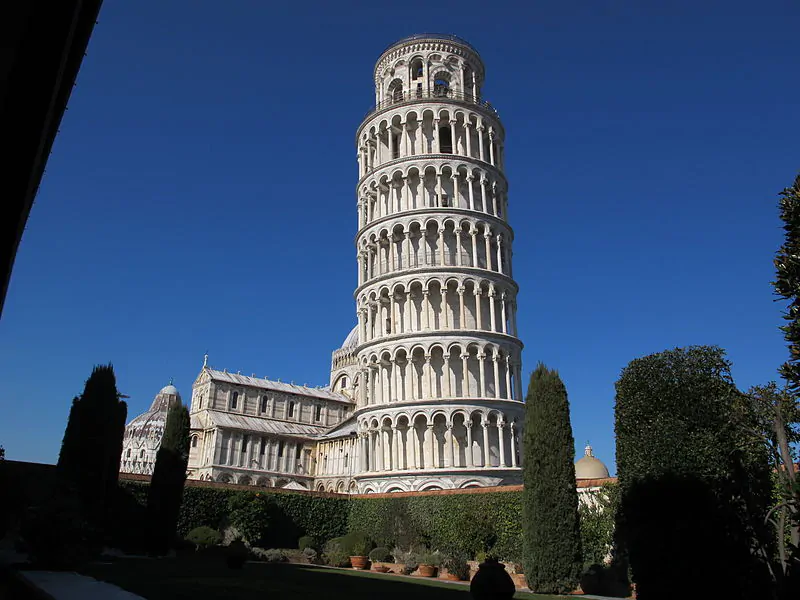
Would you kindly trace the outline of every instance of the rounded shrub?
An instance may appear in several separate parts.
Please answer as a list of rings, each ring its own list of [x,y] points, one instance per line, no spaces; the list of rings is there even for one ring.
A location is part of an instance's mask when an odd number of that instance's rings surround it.
[[[323,550],[323,559],[326,564],[337,567],[345,567],[349,565],[350,561],[350,553],[344,549],[343,538],[333,538],[326,543]]]
[[[449,574],[456,576],[461,580],[469,580],[470,568],[467,562],[463,557],[457,556],[452,556],[443,560],[441,566],[445,568]]]
[[[373,547],[374,545],[369,537],[363,533],[359,532],[351,532],[342,537],[342,545],[344,550],[349,553],[349,556],[367,556]]]
[[[222,536],[219,531],[207,526],[201,526],[193,529],[187,534],[185,540],[195,545],[195,550],[202,550],[210,547],[219,545],[222,541]]]
[[[299,538],[298,543],[298,549],[303,550],[307,548],[318,550],[319,546],[315,538],[311,536],[306,535]]]
[[[371,562],[389,562],[393,560],[391,553],[387,548],[383,547],[376,547],[369,552],[368,556]]]

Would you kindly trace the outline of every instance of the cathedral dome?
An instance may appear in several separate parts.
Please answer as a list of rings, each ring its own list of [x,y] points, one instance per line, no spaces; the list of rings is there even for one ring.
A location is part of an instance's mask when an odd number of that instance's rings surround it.
[[[357,346],[358,342],[358,327],[356,324],[350,332],[344,341],[341,347],[342,350],[352,350]]]
[[[585,455],[575,463],[575,467],[576,479],[580,480],[589,479],[604,479],[609,477],[609,472],[605,464],[593,455],[592,447],[588,443],[585,449]]]

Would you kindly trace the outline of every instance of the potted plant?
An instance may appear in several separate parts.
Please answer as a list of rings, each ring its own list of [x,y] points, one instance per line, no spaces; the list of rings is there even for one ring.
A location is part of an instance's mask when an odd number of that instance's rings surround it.
[[[378,572],[385,573],[389,572],[389,568],[381,563],[389,562],[391,558],[391,555],[388,549],[384,547],[377,547],[369,552],[369,559],[372,564],[372,570]]]
[[[425,577],[432,577],[436,574],[436,569],[441,563],[441,558],[438,553],[432,552],[426,552],[419,556],[419,575]]]
[[[446,571],[444,578],[449,580],[458,581],[469,580],[470,568],[466,560],[459,556],[449,556],[440,564]]]
[[[368,555],[372,546],[371,541],[364,534],[356,533],[352,533],[346,536],[346,544],[349,552],[350,562],[354,569],[367,569],[369,560]]]

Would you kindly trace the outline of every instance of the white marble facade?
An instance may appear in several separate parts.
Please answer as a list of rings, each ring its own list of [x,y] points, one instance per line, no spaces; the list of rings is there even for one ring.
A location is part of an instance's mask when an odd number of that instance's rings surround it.
[[[475,48],[456,36],[423,34],[400,40],[381,53],[374,70],[376,104],[357,129],[356,325],[333,355],[328,388],[304,387],[216,370],[205,364],[193,386],[191,405],[192,435],[189,469],[190,478],[245,484],[362,493],[520,484],[521,480],[519,444],[522,422],[521,342],[516,334],[517,285],[513,278],[512,251],[514,235],[508,221],[508,184],[504,171],[504,129],[494,108],[483,99],[484,65]]]

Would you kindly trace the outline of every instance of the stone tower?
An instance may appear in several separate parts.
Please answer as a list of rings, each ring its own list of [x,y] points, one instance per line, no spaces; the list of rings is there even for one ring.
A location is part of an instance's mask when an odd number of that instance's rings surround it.
[[[374,73],[376,105],[365,117],[355,136],[359,169],[357,254],[359,283],[355,291],[359,326],[350,347],[352,394],[357,405],[358,463],[353,470],[360,490],[377,492],[496,485],[521,482],[518,446],[522,413],[520,343],[516,327],[516,299],[518,288],[512,276],[512,230],[508,223],[507,182],[504,173],[504,129],[495,109],[482,98],[485,70],[478,52],[465,41],[452,35],[418,34],[393,43],[379,56]]]

